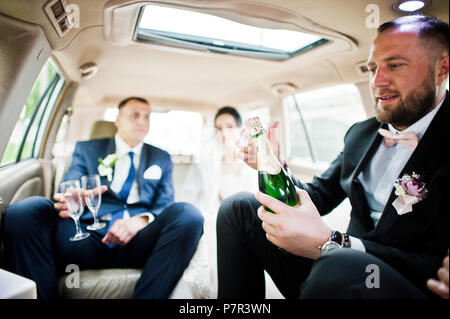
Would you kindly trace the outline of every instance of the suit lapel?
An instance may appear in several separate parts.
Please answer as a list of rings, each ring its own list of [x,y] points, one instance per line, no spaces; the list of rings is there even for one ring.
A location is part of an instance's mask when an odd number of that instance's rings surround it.
[[[356,180],[361,171],[373,156],[379,145],[382,139],[382,137],[378,132],[378,128],[375,132],[367,137],[367,146],[361,159],[357,165],[352,175],[352,182],[353,184]],[[382,128],[386,128],[388,124],[380,124],[381,129]]]
[[[138,187],[140,198],[142,198],[143,194],[142,195],[143,188],[142,186],[144,181],[143,178],[145,170],[148,166],[148,163],[150,163],[151,157],[151,153],[147,145],[144,142],[141,152],[139,168],[138,169],[136,179]]]
[[[360,215],[361,220],[369,232],[373,227],[373,223],[369,216],[366,213],[368,206],[364,189],[358,179],[358,176],[362,170],[373,156],[382,140],[382,136],[378,132],[378,127],[374,132],[370,134],[365,137],[361,144],[367,146],[363,149],[361,158],[355,168],[351,176],[351,189],[350,191],[351,201],[353,204],[354,212]],[[388,126],[385,124],[378,126],[383,127]]]
[[[441,108],[432,121],[421,140],[400,174],[399,177],[414,172],[420,175],[424,178],[424,182],[428,184],[433,174],[438,167],[443,155],[442,153],[442,148],[439,144],[442,140],[446,140],[446,136],[441,135],[445,132],[448,121],[448,96],[447,96]],[[395,223],[400,217],[395,209],[392,205],[393,201],[396,199],[395,190],[393,189],[375,230],[378,235],[386,233]]]
[[[99,156],[103,159],[110,154],[111,154],[115,153],[116,149],[115,142],[114,138],[110,138],[112,139],[109,139],[103,153]],[[112,182],[108,181],[107,176],[101,176],[101,184],[104,185],[108,186],[108,190],[110,187],[111,183]],[[114,166],[113,168],[113,177],[114,175]]]

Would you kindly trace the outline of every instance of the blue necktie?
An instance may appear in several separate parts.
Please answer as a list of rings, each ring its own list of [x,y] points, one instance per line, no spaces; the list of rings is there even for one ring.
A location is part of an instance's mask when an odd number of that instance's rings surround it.
[[[135,178],[136,173],[135,168],[133,161],[133,158],[134,154],[131,150],[128,154],[131,162],[129,172],[126,180],[125,181],[119,194],[118,194],[121,199],[126,202],[128,197]]]
[[[121,190],[118,195],[125,203],[123,204],[125,205],[135,179],[136,172],[133,160],[134,154],[131,150],[128,154],[131,162],[129,172],[127,178],[124,183]],[[107,234],[110,228],[111,228],[115,221],[123,217],[124,210],[120,210],[112,214],[111,220],[110,220],[105,232],[105,236]],[[116,246],[116,244],[106,244],[111,248],[112,248]]]

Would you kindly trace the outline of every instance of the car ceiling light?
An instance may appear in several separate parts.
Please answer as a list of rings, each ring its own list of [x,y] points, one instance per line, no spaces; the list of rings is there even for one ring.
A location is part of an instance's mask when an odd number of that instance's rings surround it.
[[[427,7],[431,4],[431,0],[417,0],[413,1],[409,0],[402,0],[400,1],[396,1],[393,6],[394,9],[401,12],[405,13],[415,13],[420,10],[422,10]]]
[[[95,76],[98,70],[98,66],[93,62],[89,62],[84,64],[79,67],[81,77],[85,80],[87,80]]]

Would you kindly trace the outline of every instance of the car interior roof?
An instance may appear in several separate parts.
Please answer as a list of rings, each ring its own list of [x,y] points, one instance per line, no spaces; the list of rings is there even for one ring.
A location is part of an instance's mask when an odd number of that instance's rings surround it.
[[[79,84],[73,105],[77,107],[112,107],[125,96],[144,96],[157,105],[168,105],[172,108],[195,109],[215,109],[225,104],[251,107],[290,94],[339,83],[356,83],[368,81],[368,74],[358,73],[358,63],[363,63],[367,58],[371,43],[376,34],[376,28],[367,28],[365,22],[368,15],[366,8],[368,4],[379,5],[381,23],[402,15],[392,9],[393,1],[379,0],[321,0],[289,1],[285,0],[265,1],[186,1],[177,0],[155,1],[103,0],[72,0],[80,9],[80,27],[71,29],[63,38],[59,37],[43,10],[46,0],[17,0],[13,1],[0,1],[0,12],[15,18],[41,26],[53,51],[53,57],[68,80]],[[272,61],[138,43],[114,43],[114,36],[121,36],[122,30],[109,19],[107,9],[146,3],[156,3],[202,10],[214,9],[217,15],[226,16],[241,22],[257,22],[262,26],[282,26],[294,30],[298,29],[318,33],[332,39],[332,43],[309,51],[285,61]],[[448,0],[433,0],[432,5],[423,12],[448,22]],[[94,62],[98,67],[98,73],[87,81],[81,77],[79,67],[86,62]],[[134,23],[135,17],[130,15],[130,23]]]

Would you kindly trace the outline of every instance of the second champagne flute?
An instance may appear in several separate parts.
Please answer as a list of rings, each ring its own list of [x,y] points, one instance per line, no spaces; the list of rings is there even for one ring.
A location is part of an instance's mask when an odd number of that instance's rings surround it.
[[[68,207],[69,214],[74,221],[76,226],[76,233],[73,237],[69,237],[70,241],[76,241],[81,240],[90,236],[90,234],[83,232],[80,226],[79,219],[83,212],[84,208],[82,201],[81,194],[80,184],[78,180],[72,180],[61,183],[60,188]]]
[[[88,175],[86,176],[82,176],[81,180],[82,182],[82,187],[85,194],[85,200],[87,205],[93,216],[95,222],[91,225],[87,226],[87,230],[95,230],[100,229],[106,227],[106,223],[99,223],[98,221],[97,214],[101,204],[101,184],[99,175]]]

